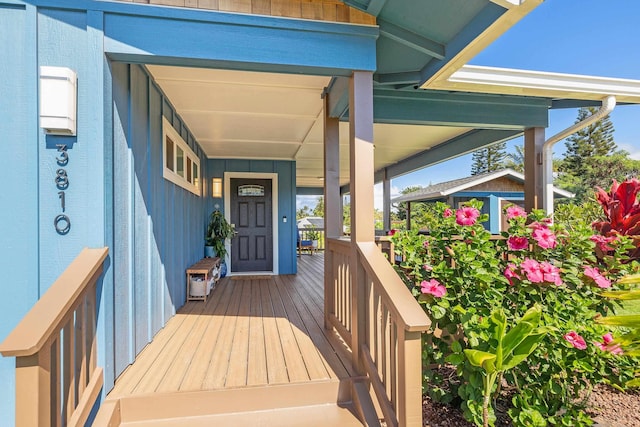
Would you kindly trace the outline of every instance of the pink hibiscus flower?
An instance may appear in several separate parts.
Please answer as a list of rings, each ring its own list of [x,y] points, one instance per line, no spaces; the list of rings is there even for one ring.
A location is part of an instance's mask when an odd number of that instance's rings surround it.
[[[447,218],[453,215],[453,213],[452,209],[448,208],[446,208],[443,212],[443,217]]]
[[[554,266],[548,262],[544,261],[544,262],[540,263],[540,269],[543,274],[544,281],[548,282],[553,283],[558,286],[563,284],[562,280],[560,276],[560,271],[558,267]]]
[[[514,285],[513,280],[514,278],[519,280],[521,279],[519,275],[517,274],[516,269],[517,271],[517,266],[510,262],[504,272],[504,276],[506,277],[509,282],[510,285]]]
[[[427,271],[432,271],[433,269],[430,265],[426,264],[424,264],[423,267],[424,270]]]
[[[476,221],[480,214],[479,210],[475,208],[471,207],[463,207],[463,208],[456,210],[456,223],[463,226],[474,225]]]
[[[617,237],[615,236],[606,237],[601,235],[591,235],[590,240],[594,242],[599,247],[601,251],[606,252],[613,250],[615,249],[608,244],[617,240]]]
[[[435,279],[431,279],[428,281],[421,281],[421,292],[425,294],[430,294],[436,297],[440,298],[446,294],[446,287],[442,285]]]
[[[603,288],[607,288],[611,287],[611,281],[602,275],[597,267],[583,266],[584,270],[584,275],[592,279],[598,287]]]
[[[526,275],[528,280],[534,283],[540,283],[544,281],[544,273],[540,270],[540,265],[537,261],[532,259],[526,258],[521,264],[521,269]]]
[[[574,331],[570,331],[570,332],[564,335],[564,339],[568,342],[575,348],[582,350],[586,349],[586,343],[583,337],[578,334]]]
[[[522,217],[526,218],[527,216],[526,211],[522,208],[521,207],[516,205],[511,205],[513,206],[509,206],[506,210],[507,216],[507,220],[510,220],[518,217]]]
[[[556,247],[557,243],[555,234],[551,230],[544,226],[540,226],[535,228],[532,234],[533,238],[537,241],[538,245],[539,246],[544,249],[551,249]]]
[[[428,240],[427,242],[426,239],[423,243],[423,248],[428,249],[430,245]]]
[[[623,354],[623,350],[621,348],[619,344],[613,344],[614,339],[611,333],[608,333],[602,336],[603,342],[593,342],[600,350],[610,352],[615,355],[619,355]]]
[[[507,243],[509,250],[515,251],[527,249],[529,243],[527,237],[519,236],[510,236],[507,241]]]
[[[388,235],[390,236],[394,236],[397,232],[399,230],[395,229],[392,229],[388,231]]]

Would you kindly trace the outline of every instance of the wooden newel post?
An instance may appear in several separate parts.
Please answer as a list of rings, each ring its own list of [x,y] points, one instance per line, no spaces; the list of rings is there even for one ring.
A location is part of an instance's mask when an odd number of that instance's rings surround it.
[[[404,331],[399,333],[405,337],[399,337],[398,342],[403,344],[399,346],[398,362],[399,366],[398,387],[399,392],[397,408],[398,422],[398,426],[407,426],[418,427],[422,426],[422,341],[421,342],[422,332],[412,332]]]
[[[51,427],[52,416],[51,405],[51,389],[56,384],[51,384],[51,355],[50,346],[46,345],[39,352],[30,356],[21,356],[16,358],[16,426],[27,427]]]
[[[367,303],[365,299],[366,275],[359,259],[358,242],[374,242],[374,162],[373,139],[373,80],[371,72],[357,72],[353,73],[350,83],[349,112],[350,146],[350,179],[351,201],[351,243],[352,305],[351,316],[352,350],[353,364],[358,373],[364,373],[360,353],[365,340],[366,326],[366,314],[365,309]]]

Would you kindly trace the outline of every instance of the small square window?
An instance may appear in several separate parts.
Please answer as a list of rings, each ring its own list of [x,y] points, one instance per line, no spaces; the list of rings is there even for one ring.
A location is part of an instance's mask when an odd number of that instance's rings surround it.
[[[165,152],[166,168],[172,171],[174,171],[174,142],[167,136],[165,139]]]
[[[184,178],[184,152],[182,148],[178,146],[176,152],[177,153],[176,158],[176,173],[180,176]]]

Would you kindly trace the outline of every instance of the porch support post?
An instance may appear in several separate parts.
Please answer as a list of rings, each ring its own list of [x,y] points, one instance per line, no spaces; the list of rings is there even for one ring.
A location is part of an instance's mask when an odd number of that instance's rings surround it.
[[[325,92],[324,99],[324,207],[325,229],[325,239],[332,238],[338,238],[342,235],[343,217],[339,177],[340,172],[339,143],[339,119],[329,117],[330,94]],[[329,250],[325,252],[324,299],[324,325],[327,330],[332,328],[329,317],[334,306],[334,294],[336,278],[334,274],[333,261],[333,252]],[[325,241],[325,249],[328,246]]]
[[[524,191],[525,195],[525,210],[529,211],[542,208],[543,198],[543,184],[542,177],[543,171],[542,156],[543,146],[545,139],[545,129],[541,127],[530,128],[525,130],[524,139],[524,144],[525,154],[524,158],[525,164],[525,169],[524,173],[525,177]]]
[[[373,138],[373,76],[371,72],[355,71],[352,76],[350,83],[349,111],[350,177],[351,209],[351,241],[352,305],[351,316],[352,352],[354,368],[360,373],[364,373],[360,353],[365,340],[366,328],[365,308],[366,304],[366,274],[359,259],[358,242],[374,242],[374,161]]]
[[[382,183],[383,191],[383,228],[386,234],[391,228],[391,193],[390,195],[391,187],[390,180],[388,176],[386,168],[385,167],[383,174],[383,179]]]
[[[408,201],[406,203],[406,228],[407,230],[411,230],[411,203],[412,202]]]

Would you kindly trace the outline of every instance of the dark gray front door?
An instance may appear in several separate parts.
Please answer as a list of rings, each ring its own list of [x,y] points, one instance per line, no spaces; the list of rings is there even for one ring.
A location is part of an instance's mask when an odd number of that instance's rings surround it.
[[[232,239],[231,252],[231,272],[273,271],[272,183],[271,179],[255,179],[233,178],[230,181],[231,205],[231,223],[235,225],[237,235]]]

